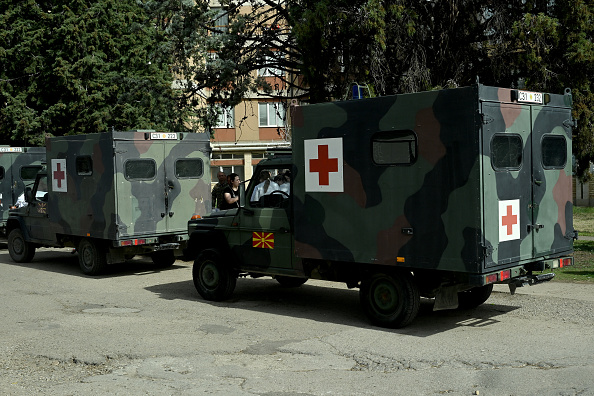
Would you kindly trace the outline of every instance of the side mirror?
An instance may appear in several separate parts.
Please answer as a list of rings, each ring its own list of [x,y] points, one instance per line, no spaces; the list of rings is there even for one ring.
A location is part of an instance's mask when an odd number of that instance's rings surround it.
[[[31,188],[30,187],[26,187],[24,195],[25,195],[25,200],[28,204],[29,203],[33,201],[33,197]]]

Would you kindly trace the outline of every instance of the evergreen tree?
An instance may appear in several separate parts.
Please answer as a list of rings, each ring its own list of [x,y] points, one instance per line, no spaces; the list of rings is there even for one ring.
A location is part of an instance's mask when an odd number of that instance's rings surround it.
[[[147,16],[134,0],[19,1],[0,0],[0,135],[2,140],[14,144],[42,145],[46,134],[60,135],[134,129],[158,129],[171,130],[180,126],[175,94],[171,86],[170,60],[166,37]]]

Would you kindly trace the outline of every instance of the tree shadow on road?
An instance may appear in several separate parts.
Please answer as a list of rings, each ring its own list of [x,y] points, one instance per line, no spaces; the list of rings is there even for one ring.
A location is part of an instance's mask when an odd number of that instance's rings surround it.
[[[196,302],[198,311],[202,304],[224,308],[231,308],[337,324],[363,328],[372,328],[376,330],[420,337],[426,337],[460,327],[471,327],[480,328],[496,325],[500,321],[498,317],[519,308],[515,306],[491,304],[488,302],[473,310],[461,310],[433,311],[433,300],[422,299],[419,314],[413,323],[402,329],[386,329],[370,325],[361,308],[358,289],[348,289],[344,286],[322,286],[323,282],[309,283],[297,288],[286,288],[279,285],[275,280],[268,278],[238,279],[236,289],[230,299],[222,302],[205,301],[195,290],[192,280],[149,286],[145,290],[158,294],[160,298],[171,300],[188,300]]]

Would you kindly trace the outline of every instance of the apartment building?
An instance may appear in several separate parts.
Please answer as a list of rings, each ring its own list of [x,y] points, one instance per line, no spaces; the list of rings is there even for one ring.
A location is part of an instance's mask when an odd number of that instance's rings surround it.
[[[282,72],[273,68],[262,68],[255,73],[273,88],[272,93],[257,92],[245,97],[241,103],[232,109],[221,109],[222,113],[219,117],[211,142],[212,149],[211,168],[211,183],[217,183],[217,172],[222,171],[228,174],[233,172],[238,174],[242,180],[249,180],[253,175],[253,171],[258,162],[263,159],[267,150],[290,147],[290,118],[291,106],[296,104],[295,100],[279,99],[288,96],[283,81],[279,78]],[[210,1],[212,11],[219,11],[219,17],[215,22],[215,26],[224,29],[228,24],[228,16],[218,1]],[[250,8],[246,7],[242,12],[250,12]]]

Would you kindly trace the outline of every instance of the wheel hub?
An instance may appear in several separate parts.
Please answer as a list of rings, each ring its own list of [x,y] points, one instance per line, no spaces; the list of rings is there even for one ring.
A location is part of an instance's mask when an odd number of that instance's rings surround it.
[[[219,283],[219,274],[215,266],[211,263],[208,263],[203,266],[201,278],[204,285],[210,288],[216,287]]]

